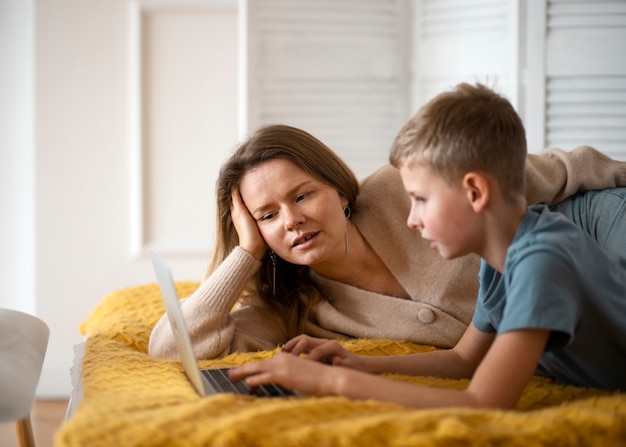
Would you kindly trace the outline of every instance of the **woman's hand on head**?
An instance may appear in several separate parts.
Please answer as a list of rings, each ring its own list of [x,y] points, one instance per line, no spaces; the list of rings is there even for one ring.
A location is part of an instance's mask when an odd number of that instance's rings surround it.
[[[261,260],[268,248],[266,243],[259,231],[257,224],[244,203],[242,199],[238,187],[232,190],[231,199],[231,217],[239,238],[239,245],[256,259]]]
[[[337,366],[341,366],[364,371],[366,370],[362,357],[353,354],[347,350],[337,341],[319,338],[315,338],[307,335],[300,335],[287,342],[282,348],[283,352],[298,356],[301,354],[306,354],[310,360]]]

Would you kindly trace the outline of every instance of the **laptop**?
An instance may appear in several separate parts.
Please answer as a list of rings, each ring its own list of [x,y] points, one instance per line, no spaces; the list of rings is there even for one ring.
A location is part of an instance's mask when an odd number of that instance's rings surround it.
[[[243,381],[231,382],[227,375],[228,368],[200,369],[192,347],[191,339],[180,307],[179,300],[174,281],[168,266],[152,252],[150,252],[153,266],[164,303],[168,319],[170,323],[179,355],[186,375],[199,395],[203,397],[220,393],[231,393],[263,397],[274,397],[298,395],[299,393],[274,384],[263,385],[252,389]]]

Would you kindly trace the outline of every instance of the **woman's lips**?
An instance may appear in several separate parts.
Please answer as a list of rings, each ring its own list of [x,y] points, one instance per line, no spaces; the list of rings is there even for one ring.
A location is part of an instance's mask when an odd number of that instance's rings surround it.
[[[307,246],[319,233],[320,232],[316,232],[314,233],[310,233],[305,235],[298,238],[293,241],[292,248],[299,247]]]

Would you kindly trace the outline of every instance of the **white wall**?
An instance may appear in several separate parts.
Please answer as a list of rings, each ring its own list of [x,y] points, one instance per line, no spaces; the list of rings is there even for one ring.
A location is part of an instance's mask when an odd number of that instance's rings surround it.
[[[69,387],[68,367],[71,363],[72,345],[82,340],[77,328],[100,297],[132,281],[143,282],[149,279],[147,267],[133,263],[125,256],[127,241],[128,160],[126,154],[125,63],[125,41],[124,2],[52,0],[37,3],[36,116],[36,191],[37,213],[36,228],[37,314],[51,325],[51,336],[39,390],[40,395],[68,392]]]
[[[3,290],[0,294],[0,307],[11,308],[30,313],[36,312],[35,287],[35,239],[34,152],[35,148],[34,119],[34,0],[0,0],[0,99],[0,224],[0,280]]]

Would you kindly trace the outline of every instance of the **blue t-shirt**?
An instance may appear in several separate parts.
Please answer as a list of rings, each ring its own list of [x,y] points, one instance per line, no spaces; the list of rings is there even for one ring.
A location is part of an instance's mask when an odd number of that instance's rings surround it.
[[[502,275],[482,260],[479,276],[480,284],[478,300],[472,323],[482,332],[498,333],[526,329],[545,329],[552,332],[536,373],[579,386],[626,390],[626,258],[612,251],[602,249],[595,240],[566,218],[542,205],[536,205],[528,209],[507,252],[504,270]]]

